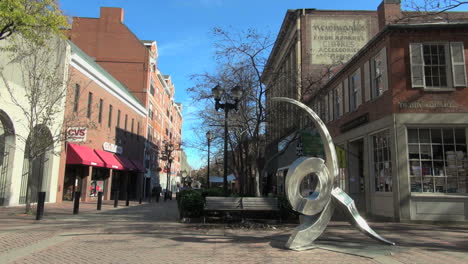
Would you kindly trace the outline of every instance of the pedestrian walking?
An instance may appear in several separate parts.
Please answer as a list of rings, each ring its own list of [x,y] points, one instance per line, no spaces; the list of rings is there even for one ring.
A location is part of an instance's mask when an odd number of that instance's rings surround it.
[[[155,192],[156,202],[158,203],[159,201],[162,189],[159,183],[155,188]]]

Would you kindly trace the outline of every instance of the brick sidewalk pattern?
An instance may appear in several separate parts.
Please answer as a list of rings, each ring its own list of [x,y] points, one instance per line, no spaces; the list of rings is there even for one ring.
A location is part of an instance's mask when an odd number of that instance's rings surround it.
[[[23,214],[24,207],[0,208],[0,263],[188,263],[192,264],[205,263],[375,263],[416,264],[447,263],[454,264],[461,263],[468,264],[468,225],[433,225],[374,222],[369,224],[379,233],[398,244],[396,247],[382,245],[361,234],[346,222],[332,222],[318,241],[320,248],[299,252],[284,249],[284,245],[295,226],[290,224],[273,225],[277,228],[257,229],[244,229],[222,224],[189,224],[179,223],[176,202],[172,201],[140,204],[132,201],[127,208],[124,201],[120,201],[118,209],[113,207],[113,201],[105,201],[101,211],[96,211],[96,203],[80,203],[80,214],[72,215],[73,205],[70,201],[59,204],[47,204],[43,220],[36,221],[33,216]]]

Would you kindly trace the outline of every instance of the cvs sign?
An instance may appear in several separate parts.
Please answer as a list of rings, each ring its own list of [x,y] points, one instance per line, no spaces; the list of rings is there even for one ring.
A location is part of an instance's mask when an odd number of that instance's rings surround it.
[[[69,142],[82,142],[86,141],[87,129],[86,127],[68,127],[66,133],[66,140]]]

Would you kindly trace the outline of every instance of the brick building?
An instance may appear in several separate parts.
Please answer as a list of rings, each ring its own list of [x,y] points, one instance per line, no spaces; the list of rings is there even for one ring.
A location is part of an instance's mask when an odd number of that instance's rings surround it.
[[[414,20],[404,18],[406,14],[401,11],[399,1],[385,1],[366,19],[370,22],[367,32],[371,37],[363,43],[356,43],[365,36],[359,36],[358,23],[347,23],[341,19],[341,11],[297,10],[288,12],[281,31],[269,60],[270,71],[264,76],[267,86],[273,87],[268,97],[285,96],[301,100],[313,108],[327,125],[334,139],[335,145],[342,149],[344,161],[340,169],[339,183],[355,200],[360,211],[371,215],[385,217],[400,221],[423,220],[468,221],[468,169],[467,148],[468,128],[466,90],[466,59],[468,40],[465,34],[468,28],[468,13],[444,13],[425,21],[421,18]],[[297,158],[297,142],[287,145],[293,131],[302,131],[302,149],[313,147],[314,130],[305,119],[276,123],[274,118],[269,124],[268,132],[274,140],[269,142],[270,155],[287,146],[284,154],[270,165],[269,185],[281,185],[288,165]],[[294,83],[275,89],[268,80],[277,78],[273,73],[284,67],[288,67],[286,47],[295,47],[296,54],[292,60],[299,74]],[[310,69],[319,70],[334,63],[332,57],[342,53],[347,63],[329,72],[324,81],[309,91],[304,90]],[[307,16],[319,16],[325,12],[330,12],[325,21]],[[362,11],[342,11],[359,18]],[[288,114],[284,114],[279,120],[287,120]],[[321,152],[303,154],[321,156]],[[314,28],[327,30],[322,33]]]
[[[74,191],[81,190],[81,200],[86,201],[95,199],[99,191],[103,191],[104,199],[108,200],[118,195],[120,199],[125,199],[128,194],[132,200],[140,197],[145,169],[143,165],[145,140],[144,133],[144,125],[146,121],[146,109],[135,96],[130,93],[128,89],[71,42],[71,48],[70,67],[69,72],[70,76],[65,113],[65,128],[68,142],[63,153],[59,181],[57,200],[71,200]]]
[[[148,114],[143,126],[144,134],[147,139],[145,146],[145,166],[147,170],[145,184],[145,194],[149,193],[151,187],[158,183],[165,184],[165,177],[160,177],[158,167],[164,168],[166,164],[159,164],[158,151],[164,140],[179,143],[181,138],[182,115],[181,105],[174,102],[175,88],[170,77],[161,73],[158,67],[158,49],[155,41],[141,40],[123,23],[124,11],[120,8],[101,7],[100,18],[92,18],[74,17],[69,39],[90,56],[94,58],[96,62],[118,80],[128,87],[131,92],[144,106]],[[176,177],[180,172],[180,153],[177,152],[173,167],[174,175],[174,185]]]

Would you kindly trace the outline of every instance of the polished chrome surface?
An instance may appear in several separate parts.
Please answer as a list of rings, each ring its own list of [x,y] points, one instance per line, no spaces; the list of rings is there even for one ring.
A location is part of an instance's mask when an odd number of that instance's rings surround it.
[[[296,228],[286,244],[286,248],[297,250],[309,249],[314,247],[314,241],[322,234],[329,222],[333,214],[335,206],[338,206],[346,212],[351,223],[361,231],[370,237],[384,243],[394,245],[396,244],[383,238],[370,228],[365,220],[361,217],[354,204],[354,201],[344,191],[339,188],[333,188],[333,184],[339,173],[335,148],[330,134],[324,123],[315,112],[305,105],[295,100],[288,98],[278,97],[280,98],[273,98],[274,101],[279,101],[293,104],[306,111],[311,117],[320,135],[323,142],[326,158],[326,162],[319,158],[302,157],[298,159],[291,165],[286,177],[286,194],[294,210],[303,214],[301,221],[301,225]],[[299,192],[301,182],[305,177],[313,172],[317,175],[319,183],[315,191],[319,193],[318,197],[314,198],[303,197]]]

